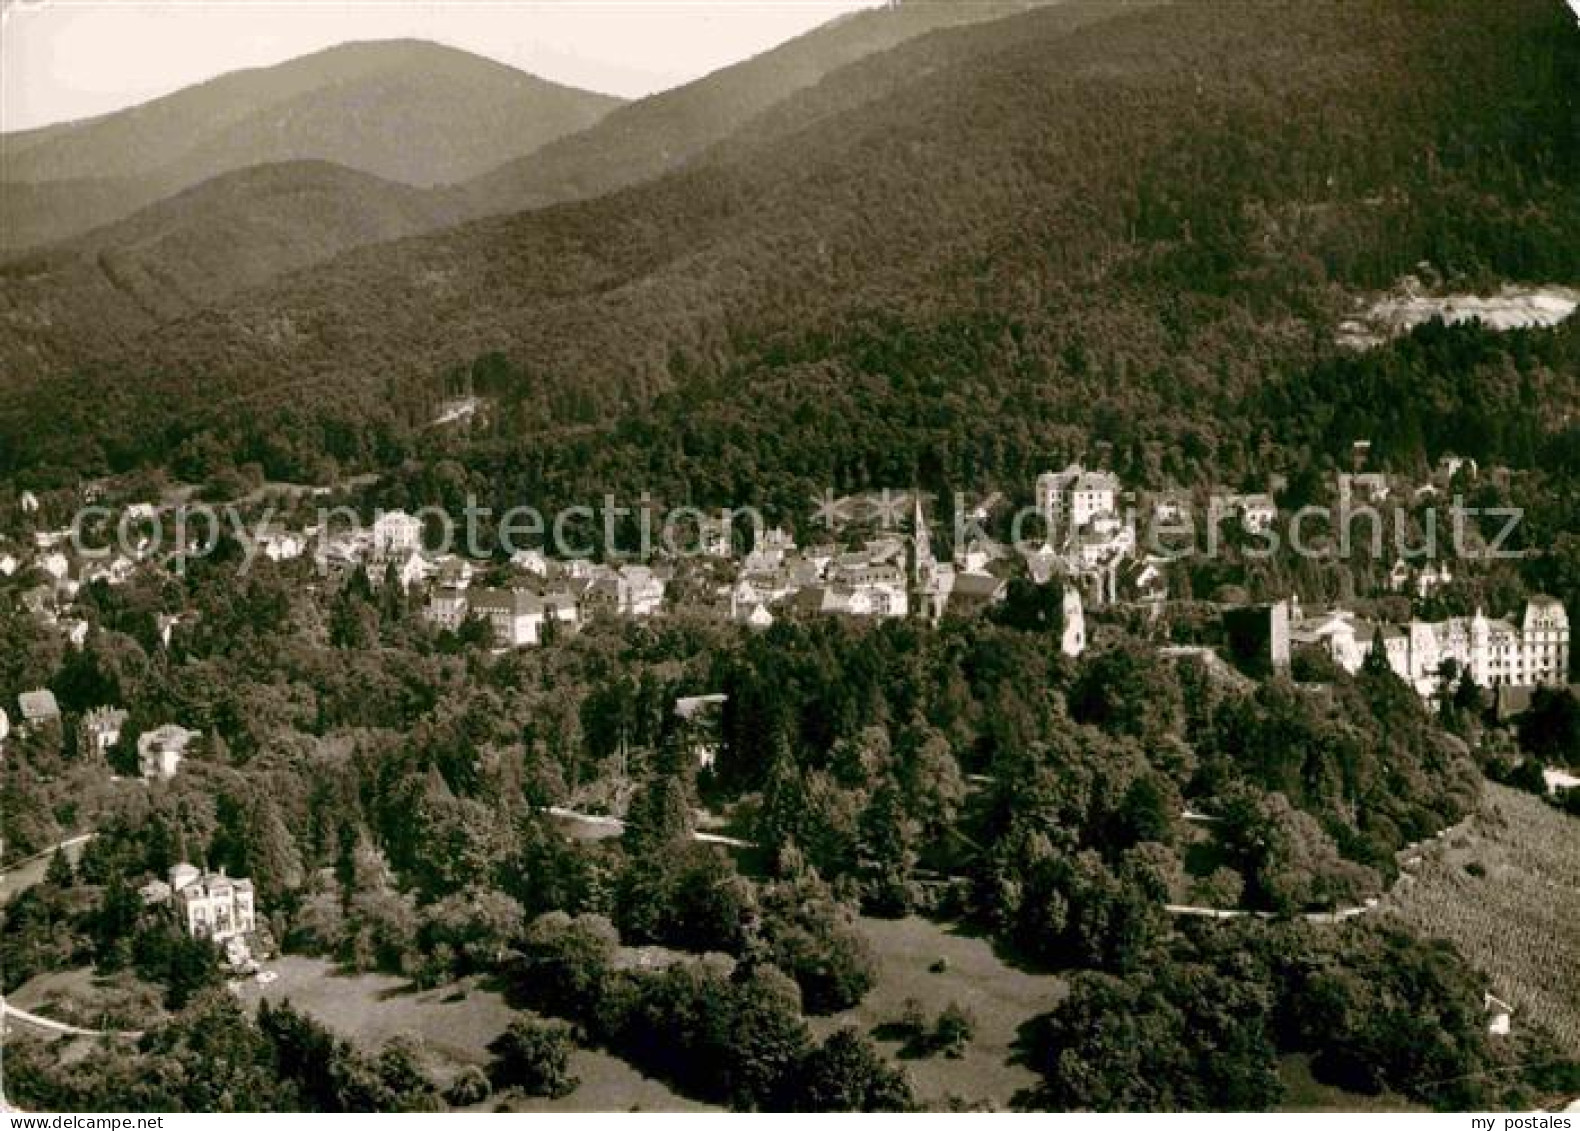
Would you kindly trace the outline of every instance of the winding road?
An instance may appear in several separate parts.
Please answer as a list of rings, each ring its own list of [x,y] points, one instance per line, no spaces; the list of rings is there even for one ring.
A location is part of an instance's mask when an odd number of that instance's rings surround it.
[[[70,837],[43,851],[13,862],[0,872],[0,904],[4,904],[20,892],[42,880],[50,857],[57,851],[77,848],[94,839],[97,834],[91,831]]]
[[[550,816],[558,819],[581,822],[588,825],[623,830],[626,823],[621,819],[605,815],[592,814],[556,806],[549,806],[544,811]],[[733,848],[750,848],[755,846],[750,842],[728,836],[700,831],[693,831],[691,835],[693,840],[703,843],[711,843]]]
[[[1165,911],[1174,916],[1207,918],[1223,920],[1245,918],[1271,920],[1287,917],[1271,911],[1242,909],[1224,909],[1192,905],[1164,904]],[[1458,822],[1439,831],[1426,841],[1413,843],[1396,853],[1401,870],[1395,881],[1395,888],[1421,860],[1421,851],[1428,843],[1442,841],[1468,828],[1476,814],[1471,814]],[[1367,914],[1377,909],[1391,892],[1391,888],[1381,896],[1369,898],[1362,904],[1330,911],[1301,913],[1290,917],[1318,924],[1335,924]],[[1184,819],[1199,822],[1216,822],[1216,818],[1186,810]]]
[[[5,1022],[12,1019],[25,1025],[44,1030],[65,1035],[94,1037],[107,1036],[134,1040],[142,1037],[142,1031],[98,1030],[79,1027],[38,1015],[9,1004],[0,997],[0,1036],[2,1036]]]

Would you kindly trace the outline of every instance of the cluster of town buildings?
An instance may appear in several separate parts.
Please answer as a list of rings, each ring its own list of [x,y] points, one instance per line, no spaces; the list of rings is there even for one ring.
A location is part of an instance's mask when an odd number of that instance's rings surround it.
[[[498,648],[539,644],[551,631],[573,631],[596,617],[649,617],[679,607],[763,629],[783,616],[920,617],[935,623],[945,615],[971,615],[1005,599],[1008,584],[1006,570],[991,568],[1003,555],[978,542],[958,548],[948,560],[937,557],[919,499],[910,498],[909,533],[879,531],[852,544],[822,543],[802,549],[784,529],[757,531],[751,551],[737,558],[729,529],[704,528],[698,556],[643,564],[549,559],[535,551],[517,553],[512,560],[513,578],[508,586],[475,586],[470,567],[448,568],[430,589],[423,615],[439,628],[456,630],[471,616],[486,621]],[[685,594],[677,601],[670,596],[677,588]]]
[[[422,596],[422,616],[439,629],[457,631],[470,622],[480,624],[500,649],[535,646],[600,617],[648,617],[682,609],[761,628],[784,616],[911,617],[935,623],[945,616],[969,616],[1004,600],[1012,576],[1062,588],[1063,650],[1073,655],[1086,647],[1085,610],[1124,600],[1157,609],[1169,599],[1175,556],[1149,551],[1160,531],[1193,530],[1192,519],[1203,514],[1211,531],[1232,524],[1251,535],[1271,530],[1279,514],[1272,492],[1212,491],[1203,506],[1186,492],[1128,493],[1115,473],[1074,463],[1036,477],[1033,531],[1018,529],[1013,549],[985,537],[958,539],[947,557],[936,554],[921,495],[892,491],[831,501],[822,517],[837,516],[822,539],[803,548],[784,528],[754,530],[744,555],[727,520],[700,522],[695,554],[659,556],[645,562],[552,559],[536,549],[516,553],[505,567],[425,550],[423,521],[402,511],[380,512],[369,526],[335,535],[274,524],[254,534],[259,554],[278,563],[314,555],[329,574],[363,568],[374,585],[395,584]],[[1564,678],[1568,662],[1568,619],[1557,601],[1534,600],[1519,624],[1478,616],[1435,623],[1371,624],[1342,610],[1301,612],[1295,602],[1285,617],[1291,643],[1322,645],[1345,667],[1358,667],[1376,634],[1401,675],[1425,693],[1446,660],[1454,660],[1485,686],[1535,684]],[[135,551],[89,562],[73,561],[66,531],[39,532],[24,558],[0,548],[0,577],[29,564],[45,579],[22,594],[24,604],[81,646],[88,622],[69,613],[77,589],[88,583],[122,584],[140,567]],[[1357,471],[1338,476],[1339,504],[1375,504],[1397,495],[1420,501],[1479,473],[1473,462],[1446,456],[1429,482],[1419,486],[1358,469],[1367,455],[1364,443],[1355,452]],[[139,738],[139,767],[146,778],[174,775],[192,733],[168,726]],[[1400,559],[1385,578],[1389,590],[1425,598],[1453,580],[1445,562],[1409,565]],[[124,716],[107,707],[85,722],[85,740],[105,751],[117,741]],[[987,523],[1002,499],[994,495],[966,517]],[[1144,548],[1137,532],[1137,515],[1152,525]],[[166,643],[178,617],[169,616],[158,625]]]
[[[138,771],[142,779],[149,782],[168,780],[176,775],[192,744],[201,734],[174,724],[165,724],[142,732],[136,739]],[[77,721],[77,752],[84,757],[104,757],[120,743],[129,716],[126,710],[111,706],[101,706],[85,711]],[[53,692],[45,687],[18,695],[18,734],[61,722],[61,710]],[[7,712],[0,708],[0,750],[12,728]]]

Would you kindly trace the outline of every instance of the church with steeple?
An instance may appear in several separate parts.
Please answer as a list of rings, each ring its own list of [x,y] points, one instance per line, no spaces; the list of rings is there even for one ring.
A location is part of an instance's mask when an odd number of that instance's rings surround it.
[[[921,491],[913,491],[909,568],[911,595],[911,607],[917,615],[932,623],[937,623],[942,617],[948,602],[953,580],[953,567],[945,563],[939,563],[932,549],[930,532],[924,512]]]

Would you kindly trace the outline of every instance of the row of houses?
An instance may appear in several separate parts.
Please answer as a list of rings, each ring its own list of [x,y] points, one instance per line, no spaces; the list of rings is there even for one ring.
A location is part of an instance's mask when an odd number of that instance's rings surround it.
[[[935,623],[946,615],[972,615],[1005,599],[1007,579],[995,565],[1003,556],[997,549],[979,541],[957,546],[948,561],[936,557],[920,498],[912,492],[908,536],[886,531],[845,548],[824,544],[802,549],[782,529],[768,532],[745,558],[737,578],[721,593],[728,601],[729,617],[736,621],[763,627],[782,615],[896,618],[914,616]]]
[[[572,632],[585,620],[601,616],[652,616],[661,610],[670,572],[667,568],[636,565],[609,566],[586,562],[550,563],[533,560],[518,570],[518,581],[505,587],[473,587],[468,579],[454,578],[433,588],[424,609],[424,617],[438,628],[455,631],[470,617],[479,617],[490,625],[496,645],[505,649],[539,644],[551,627]]]
[[[1027,557],[1034,578],[1057,572],[1080,581],[1090,601],[1111,602],[1123,596],[1154,603],[1167,599],[1170,560],[1158,554],[1142,555],[1136,529],[1137,514],[1150,522],[1150,535],[1167,540],[1172,534],[1196,534],[1195,518],[1202,513],[1213,538],[1230,524],[1251,535],[1268,534],[1279,519],[1279,508],[1273,492],[1283,488],[1283,477],[1274,476],[1267,491],[1241,491],[1218,487],[1205,492],[1204,507],[1191,493],[1175,489],[1152,493],[1126,493],[1115,473],[1072,463],[1062,470],[1045,472],[1036,480],[1036,506],[1048,537],[1045,545]],[[1480,475],[1475,461],[1445,454],[1425,482],[1360,469],[1371,446],[1363,441],[1357,445],[1357,470],[1337,475],[1337,495],[1341,509],[1380,503],[1393,497],[1422,503]],[[1388,589],[1425,599],[1450,584],[1454,577],[1447,563],[1436,561],[1414,566],[1399,558],[1385,576]]]
[[[193,742],[201,737],[201,733],[173,724],[167,724],[142,732],[137,739],[139,775],[147,781],[168,780],[175,775]],[[87,710],[77,722],[77,739],[79,752],[86,756],[104,756],[121,741],[129,716],[126,710],[111,706],[103,706]],[[53,692],[45,687],[19,694],[19,734],[61,721],[61,710]],[[7,737],[10,729],[8,715],[0,709],[0,745]]]
[[[885,532],[844,547],[825,542],[802,549],[784,529],[759,531],[750,550],[736,564],[721,537],[717,556],[663,561],[651,565],[549,560],[538,551],[523,551],[512,558],[515,579],[503,586],[476,586],[467,575],[455,573],[429,586],[423,616],[436,627],[455,631],[473,616],[488,622],[498,648],[526,647],[542,642],[551,627],[569,632],[600,616],[648,617],[672,608],[765,628],[783,616],[833,615],[863,618],[921,617],[934,622],[947,615],[973,615],[1005,599],[1008,585],[1004,551],[978,542],[960,546],[947,561],[934,555],[929,530],[918,499],[913,499],[909,534]]]

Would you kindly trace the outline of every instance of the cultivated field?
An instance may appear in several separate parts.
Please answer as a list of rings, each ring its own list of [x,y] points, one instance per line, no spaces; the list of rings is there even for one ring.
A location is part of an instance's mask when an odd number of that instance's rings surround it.
[[[868,1033],[901,1019],[907,999],[917,999],[930,1020],[953,1002],[967,1008],[977,1020],[976,1035],[959,1060],[942,1057],[901,1058],[902,1042],[884,1039],[880,1045],[909,1072],[919,1097],[932,1108],[954,1100],[1009,1109],[1016,1093],[1036,1085],[1040,1078],[1026,1066],[1010,1062],[1018,1030],[1028,1019],[1053,1007],[1065,993],[1064,982],[1056,976],[1025,973],[1002,962],[986,939],[955,933],[949,928],[917,917],[889,920],[864,917],[860,925],[874,946],[880,968],[876,986],[856,1008],[830,1018],[813,1019],[814,1029],[821,1035],[849,1023]],[[945,967],[937,971],[930,969],[942,959]]]
[[[1485,788],[1482,809],[1466,830],[1424,850],[1421,863],[1402,879],[1385,902],[1384,913],[1402,920],[1420,934],[1451,939],[1491,980],[1490,991],[1514,1007],[1514,1027],[1534,1022],[1547,1030],[1572,1053],[1580,1054],[1580,821],[1558,812],[1533,796],[1490,783]]]

